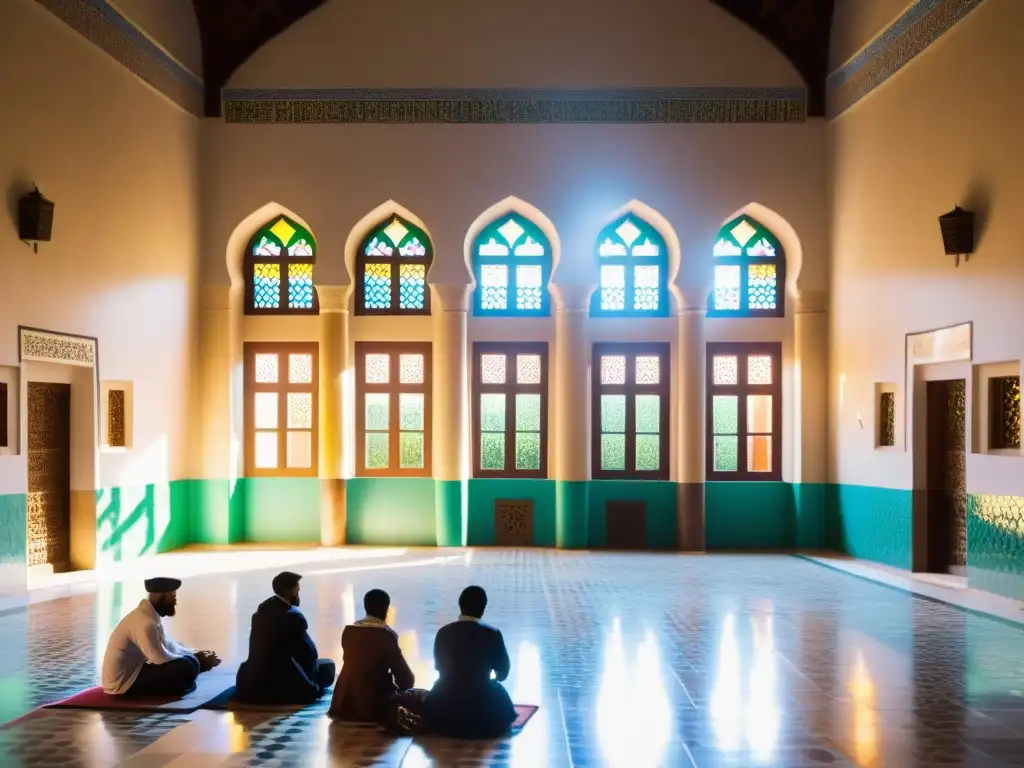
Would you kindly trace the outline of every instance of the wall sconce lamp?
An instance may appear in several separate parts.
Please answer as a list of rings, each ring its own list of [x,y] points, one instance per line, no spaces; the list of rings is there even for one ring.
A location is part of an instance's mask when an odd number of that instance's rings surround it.
[[[974,234],[975,214],[956,206],[954,210],[939,217],[939,221],[945,253],[956,257],[956,266],[959,266],[960,257],[962,254],[967,262],[974,249]]]
[[[32,243],[34,252],[38,253],[38,241],[47,242],[51,241],[52,226],[55,204],[47,199],[34,187],[33,191],[23,196],[19,201],[19,237],[24,241]]]

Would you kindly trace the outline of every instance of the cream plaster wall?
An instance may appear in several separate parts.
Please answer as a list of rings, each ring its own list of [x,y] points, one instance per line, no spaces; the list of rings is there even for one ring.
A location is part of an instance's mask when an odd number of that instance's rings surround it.
[[[840,67],[880,34],[917,1],[915,0],[834,0],[833,22],[829,54],[829,68],[831,72]]]
[[[1017,37],[1024,26],[1024,4],[1013,0],[987,0],[901,72],[829,126],[830,177],[832,181],[831,444],[830,478],[836,482],[903,488],[913,488],[913,462],[909,451],[875,450],[872,431],[875,382],[898,382],[897,402],[906,403],[905,334],[973,321],[973,363],[1013,362],[1024,358],[1024,304],[1020,301],[1024,275],[1024,247],[1020,227],[1024,182],[1017,159],[1024,153],[1024,109],[1019,98],[1024,66]],[[1019,495],[1024,493],[1024,456],[968,455],[968,492]],[[977,212],[979,219],[975,254],[958,268],[943,252],[937,218],[958,203]]]
[[[192,0],[106,0],[119,12],[195,75],[202,77],[202,55],[199,28]]]
[[[330,0],[260,50],[231,79],[229,87],[511,87],[738,86],[802,86],[799,75],[777,50],[752,30],[707,0],[630,0],[523,0],[513,3],[481,3],[474,0],[397,0],[387,3],[353,3],[346,0]]]
[[[198,121],[154,93],[137,78],[31,0],[6,0],[0,36],[0,70],[18,75],[0,79],[0,98],[8,116],[0,125],[0,173],[6,193],[5,223],[0,228],[0,256],[4,277],[0,287],[0,365],[18,365],[18,324],[98,337],[100,377],[134,383],[134,450],[100,455],[97,480],[100,486],[146,484],[191,476],[188,431],[194,337],[198,236]],[[57,205],[52,242],[40,244],[38,255],[18,239],[16,223],[17,198],[34,184]],[[25,452],[20,456],[0,460],[0,494],[25,492]]]

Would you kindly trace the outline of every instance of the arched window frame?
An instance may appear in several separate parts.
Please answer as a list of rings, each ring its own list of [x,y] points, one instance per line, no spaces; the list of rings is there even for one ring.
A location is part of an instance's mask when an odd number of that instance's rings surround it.
[[[605,226],[600,232],[595,245],[595,252],[599,268],[599,285],[592,298],[591,315],[609,317],[664,317],[669,315],[668,276],[668,247],[661,233],[652,225],[632,212],[628,212]],[[644,267],[657,267],[657,277],[653,295],[657,296],[657,307],[652,309],[637,308],[637,300],[636,269]],[[622,308],[617,308],[616,286],[613,281],[614,268],[623,267]]]
[[[741,214],[723,226],[720,230],[713,249],[714,281],[708,304],[708,317],[783,317],[785,313],[785,255],[782,245],[771,231],[755,219],[745,214]],[[774,291],[775,306],[751,306],[751,279],[763,281],[767,287]],[[751,269],[759,267],[774,269],[774,279],[768,275],[752,276]],[[728,294],[734,281],[727,275],[738,274],[739,282],[734,299]]]
[[[550,242],[541,229],[531,220],[515,211],[511,211],[495,219],[480,232],[474,240],[472,248],[476,287],[474,293],[474,316],[550,316],[549,283],[552,259]],[[539,286],[521,286],[520,267],[540,267]],[[490,292],[489,287],[499,288],[492,279],[502,266],[505,271],[505,293],[503,298],[498,291]],[[521,297],[524,303],[535,303],[535,307],[519,308]],[[499,306],[504,299],[504,307]]]
[[[315,315],[319,313],[318,295],[313,281],[313,273],[316,260],[316,243],[308,229],[285,215],[277,215],[269,221],[253,235],[246,248],[245,263],[246,288],[245,313],[251,315],[274,314]],[[273,269],[263,269],[268,266],[277,268],[277,285],[273,286]],[[276,306],[272,303],[276,288]]]
[[[362,241],[357,252],[356,267],[358,276],[355,315],[430,315],[431,311],[429,286],[425,283],[433,258],[432,242],[424,230],[396,213],[379,222]],[[422,266],[422,276],[417,287],[422,291],[422,306],[402,308],[402,266]],[[387,272],[389,306],[367,306],[367,272],[375,267],[387,267],[380,272]],[[375,288],[372,294],[379,295]],[[402,255],[404,249],[408,255]]]

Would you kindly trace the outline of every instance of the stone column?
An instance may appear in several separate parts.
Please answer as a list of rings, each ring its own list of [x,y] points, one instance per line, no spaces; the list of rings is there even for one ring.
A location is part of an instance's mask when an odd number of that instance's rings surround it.
[[[591,447],[590,438],[591,393],[590,380],[591,353],[588,335],[588,324],[590,297],[596,286],[592,284],[556,284],[552,286],[556,304],[556,335],[554,375],[554,410],[556,433],[554,464],[556,484],[556,547],[561,548],[586,548],[589,540],[589,492]]]
[[[794,482],[796,517],[796,546],[805,549],[825,548],[826,544],[827,487],[827,421],[828,343],[827,292],[801,290],[798,296],[794,320],[794,398],[795,402],[794,445]]]
[[[437,545],[444,547],[465,546],[467,530],[467,500],[468,438],[469,434],[467,358],[467,315],[471,284],[432,284],[430,288],[437,301],[434,308],[435,335],[432,351],[433,388],[432,411],[433,436],[432,441],[432,463],[435,482],[435,504]]]
[[[346,504],[342,441],[344,432],[343,401],[343,373],[346,367],[349,317],[347,302],[351,286],[317,286],[320,307],[319,324],[319,463],[318,472],[321,488],[320,530],[322,546],[338,546],[346,543]]]
[[[678,317],[677,344],[677,373],[679,380],[677,475],[677,548],[682,551],[703,551],[705,547],[705,432],[705,391],[706,345],[704,329],[705,308],[701,299],[707,293],[697,292],[686,292]]]

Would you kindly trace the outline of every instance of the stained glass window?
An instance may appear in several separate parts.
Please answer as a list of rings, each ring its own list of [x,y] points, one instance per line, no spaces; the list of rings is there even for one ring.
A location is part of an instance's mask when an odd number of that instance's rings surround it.
[[[591,314],[609,316],[668,316],[667,272],[668,252],[664,239],[654,227],[634,214],[628,213],[607,225],[599,234],[596,247],[597,258],[600,269],[600,284],[592,299]]]
[[[430,407],[431,378],[430,373],[430,343],[380,343],[356,342],[357,456],[356,474],[362,476],[429,476],[431,470],[429,456],[431,428]]]
[[[310,231],[286,216],[276,216],[255,234],[250,241],[246,251],[245,267],[247,278],[246,314],[281,313],[317,313],[318,305],[313,280],[316,247]]]
[[[360,277],[357,289],[356,314],[430,314],[430,299],[426,278],[433,256],[431,241],[425,231],[398,215],[392,215],[383,221],[366,236],[357,252],[357,273]]]
[[[709,314],[725,316],[783,316],[785,258],[781,245],[769,230],[748,215],[741,215],[721,228],[713,249],[714,265],[714,281]]]
[[[1004,376],[990,379],[989,406],[991,417],[989,433],[990,437],[990,449],[1021,449],[1021,393],[1020,376]]]
[[[246,473],[250,476],[317,476],[317,400],[318,394],[317,343],[246,343],[244,347],[244,419],[246,439],[245,457]]]
[[[484,227],[474,240],[473,255],[477,285],[474,303],[474,314],[482,316],[519,315],[545,316],[549,314],[548,292],[547,287],[551,265],[551,248],[548,238],[534,222],[514,211],[500,216]]]
[[[542,343],[475,343],[473,353],[473,367],[474,477],[546,477],[547,345]]]
[[[781,480],[781,378],[779,368],[781,357],[781,344],[739,343],[708,343],[707,348],[707,406],[710,417],[706,446],[707,477],[711,480]]]
[[[594,348],[592,394],[594,407],[592,441],[593,476],[598,479],[668,479],[668,413],[669,381],[668,370],[669,348],[667,344],[595,344]]]

